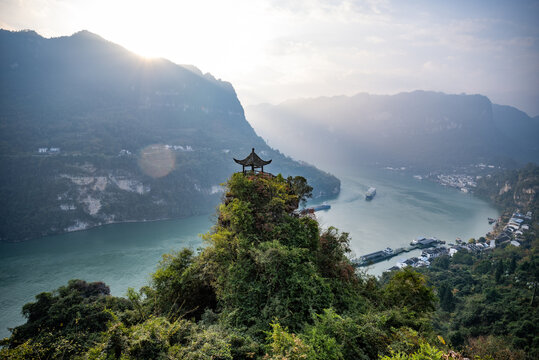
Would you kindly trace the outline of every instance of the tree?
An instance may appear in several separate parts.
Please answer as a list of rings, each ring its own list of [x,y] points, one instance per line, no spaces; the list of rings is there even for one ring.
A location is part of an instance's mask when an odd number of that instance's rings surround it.
[[[500,283],[502,279],[502,276],[504,272],[504,266],[503,261],[504,260],[500,259],[496,267],[495,274],[495,279],[497,283]]]
[[[394,306],[405,307],[419,313],[423,313],[431,311],[435,309],[436,298],[432,289],[426,285],[426,278],[408,267],[395,272],[385,287],[384,292],[387,301]]]
[[[272,329],[271,333],[268,333],[268,338],[271,342],[268,347],[268,354],[263,358],[269,360],[295,360],[308,359],[312,352],[312,349],[293,333],[289,333],[287,328],[282,328],[280,324],[275,322],[271,324]]]
[[[312,197],[312,192],[313,188],[309,185],[308,185],[307,181],[304,177],[300,176],[295,176],[293,179],[290,175],[287,179],[289,185],[293,191],[298,197],[300,204],[305,205],[307,199]]]
[[[440,285],[440,286],[438,290],[438,294],[440,301],[440,307],[444,310],[449,312],[453,310],[455,305],[454,302],[454,298],[451,287],[445,282]]]
[[[152,276],[152,285],[153,289],[146,289],[148,301],[153,302],[154,312],[160,315],[164,315],[171,319],[175,319],[181,317],[194,317],[198,319],[207,308],[214,309],[216,305],[216,295],[208,280],[200,269],[197,259],[194,255],[192,250],[188,249],[182,249],[181,251],[163,255],[163,259],[160,263],[158,268]]]
[[[71,358],[90,347],[95,334],[107,329],[107,322],[113,319],[112,311],[119,311],[124,312],[132,309],[129,300],[110,296],[110,290],[103,282],[88,283],[82,280],[70,280],[67,286],[63,286],[52,292],[42,293],[36,296],[36,301],[23,306],[23,314],[27,319],[26,323],[13,329],[12,336],[6,340],[5,344],[14,349],[21,345],[29,351],[40,352],[40,357],[35,354],[28,357],[45,358]]]
[[[515,272],[517,264],[516,263],[516,256],[514,253],[511,258],[511,260],[509,264],[508,271],[509,274],[513,274]]]

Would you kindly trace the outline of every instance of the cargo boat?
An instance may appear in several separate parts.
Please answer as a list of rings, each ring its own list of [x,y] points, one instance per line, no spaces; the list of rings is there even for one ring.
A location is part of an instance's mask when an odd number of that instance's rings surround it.
[[[387,247],[386,249],[361,256],[359,259],[355,261],[355,265],[358,266],[363,266],[376,263],[384,260],[389,258],[393,256],[394,252],[391,248]]]
[[[419,237],[411,242],[410,241],[410,245],[419,248],[423,248],[434,247],[441,244],[445,244],[445,241],[440,240],[434,237],[431,238]]]
[[[369,266],[374,264],[388,259],[398,255],[404,252],[408,252],[410,250],[406,248],[399,248],[394,250],[388,247],[386,249],[361,256],[357,259],[351,260],[352,264],[357,267]]]
[[[327,210],[331,208],[331,206],[327,204],[323,204],[319,205],[316,205],[312,207],[305,208],[301,210],[298,210],[299,214],[307,214],[317,212],[315,211]]]

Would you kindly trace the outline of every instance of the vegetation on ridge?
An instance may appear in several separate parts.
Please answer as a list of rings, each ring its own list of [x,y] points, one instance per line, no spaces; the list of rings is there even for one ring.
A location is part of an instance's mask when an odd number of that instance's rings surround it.
[[[349,235],[331,227],[323,231],[314,219],[299,216],[296,210],[301,199],[309,195],[310,188],[303,177],[285,179],[281,176],[235,174],[228,180],[215,225],[204,237],[207,245],[196,251],[185,249],[164,256],[149,284],[138,291],[130,289],[126,298],[110,297],[106,285],[75,280],[53,292],[38,294],[35,302],[25,305],[23,310],[28,322],[14,329],[11,337],[3,341],[2,358],[161,359],[425,359],[463,358],[448,347],[455,345],[464,346],[467,335],[473,337],[463,350],[479,359],[519,359],[525,356],[514,348],[537,349],[532,335],[523,338],[527,343],[508,344],[501,336],[503,331],[487,338],[476,337],[490,332],[462,333],[458,338],[450,330],[448,338],[441,322],[458,325],[450,311],[464,307],[466,313],[475,314],[473,304],[494,302],[509,285],[501,274],[504,289],[497,289],[485,299],[477,295],[473,303],[454,294],[455,287],[465,294],[466,290],[458,284],[446,284],[438,288],[439,306],[434,288],[429,286],[429,281],[439,285],[441,273],[434,273],[431,280],[409,268],[388,274],[379,279],[356,272],[348,259]],[[454,273],[442,280],[450,281],[468,273],[458,274],[459,265],[453,260],[447,266]],[[525,271],[529,258],[516,259],[516,272]],[[480,287],[482,279],[478,278],[469,286]],[[533,300],[528,311],[536,309]],[[528,322],[517,333],[527,330]],[[476,318],[468,317],[469,321],[479,323]],[[446,266],[437,263],[433,268]],[[511,327],[511,322],[500,325]]]
[[[321,230],[317,222],[309,217],[299,217],[295,211],[301,199],[309,195],[310,189],[303,177],[290,178],[235,174],[228,181],[223,203],[219,206],[217,223],[205,237],[206,247],[197,251],[186,249],[164,256],[149,285],[137,291],[129,290],[127,299],[111,297],[106,290],[89,294],[81,289],[99,286],[75,280],[54,292],[37,295],[35,302],[25,306],[26,324],[14,329],[2,352],[3,357],[31,356],[45,358],[78,357],[99,359],[112,358],[209,358],[220,359],[305,357],[318,359],[375,358],[380,354],[389,354],[388,347],[398,334],[420,331],[422,335],[428,333],[430,312],[434,309],[435,297],[422,276],[409,270],[397,274],[383,287],[374,278],[357,276],[347,257],[349,237],[333,228]],[[79,325],[82,315],[85,319],[84,327]]]

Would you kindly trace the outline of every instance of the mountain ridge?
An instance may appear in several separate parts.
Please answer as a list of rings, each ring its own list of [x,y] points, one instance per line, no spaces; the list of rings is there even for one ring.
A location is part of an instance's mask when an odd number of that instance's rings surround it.
[[[148,60],[85,30],[70,36],[46,39],[31,31],[15,32],[0,30],[0,169],[0,198],[5,205],[0,211],[1,223],[0,240],[15,241],[86,228],[114,222],[156,220],[211,213],[217,204],[222,192],[219,186],[232,173],[239,170],[231,158],[244,158],[254,147],[263,158],[273,158],[270,172],[305,176],[314,185],[314,196],[334,196],[339,192],[340,182],[335,177],[317,169],[294,161],[266,144],[246,120],[243,108],[232,85],[193,68],[177,65],[166,59]]]
[[[274,105],[268,103],[247,107],[246,112],[250,121],[259,134],[273,145],[281,148],[295,157],[327,166],[333,158],[345,157],[353,163],[360,160],[365,164],[385,164],[435,168],[442,164],[455,167],[472,163],[493,161],[505,165],[539,160],[539,148],[535,139],[539,136],[539,121],[514,108],[494,104],[484,95],[448,94],[437,92],[417,90],[393,95],[375,95],[361,93],[351,96],[322,97],[305,99],[293,99]],[[297,147],[289,146],[291,138],[297,139]],[[325,143],[324,151],[319,151],[315,145]],[[337,145],[345,150],[338,150]],[[316,158],[324,160],[315,162]]]

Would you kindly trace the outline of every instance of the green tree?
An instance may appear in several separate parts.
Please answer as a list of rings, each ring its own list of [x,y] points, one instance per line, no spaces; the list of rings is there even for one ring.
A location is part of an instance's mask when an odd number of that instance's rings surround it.
[[[405,307],[413,311],[420,313],[424,313],[429,312],[435,309],[436,298],[432,288],[426,285],[426,278],[422,275],[414,271],[411,268],[407,267],[394,273],[384,289],[384,294],[387,302],[394,306]]]
[[[440,307],[444,310],[449,312],[453,310],[455,306],[455,302],[452,290],[448,283],[444,282],[439,286],[438,291],[438,295],[440,302]]]
[[[508,267],[508,272],[509,274],[513,274],[515,272],[517,265],[517,261],[516,256],[514,253],[511,257],[511,260]]]
[[[88,349],[91,344],[95,334],[107,329],[107,322],[112,320],[113,316],[110,310],[122,312],[133,310],[130,302],[126,299],[111,297],[109,287],[101,282],[88,283],[81,280],[70,280],[67,285],[63,286],[52,292],[42,293],[36,296],[36,301],[23,306],[23,314],[27,319],[26,323],[13,329],[11,337],[4,343],[10,348],[15,349],[22,345],[24,349],[42,354],[44,358],[71,357]]]
[[[495,277],[496,283],[498,283],[502,282],[502,277],[504,273],[504,264],[502,259],[499,259],[495,271]]]
[[[289,333],[287,328],[284,328],[278,323],[273,322],[271,325],[272,331],[268,333],[268,339],[270,342],[268,346],[268,354],[263,358],[270,360],[296,360],[309,359],[312,353],[312,349],[293,333]]]
[[[158,268],[152,276],[152,287],[146,289],[146,295],[149,302],[153,307],[154,313],[166,316],[171,319],[176,319],[182,317],[194,317],[198,319],[207,308],[215,309],[216,305],[216,296],[209,279],[205,276],[205,272],[200,269],[203,265],[198,262],[198,258],[194,256],[193,251],[189,249],[182,249],[181,251],[163,255],[163,259],[160,263]]]
[[[306,179],[302,176],[298,176],[292,177],[290,176],[286,179],[291,189],[298,197],[301,204],[304,206],[308,198],[312,197],[312,192],[313,188],[308,184]]]

